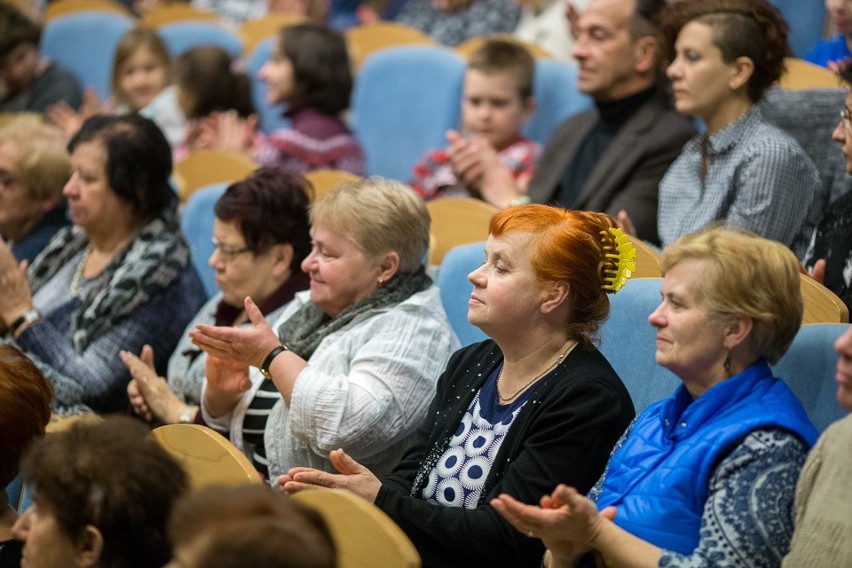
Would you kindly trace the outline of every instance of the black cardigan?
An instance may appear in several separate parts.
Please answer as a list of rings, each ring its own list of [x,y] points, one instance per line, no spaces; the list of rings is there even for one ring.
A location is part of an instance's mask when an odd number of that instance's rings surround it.
[[[488,504],[491,498],[505,492],[526,503],[536,504],[559,483],[567,483],[585,494],[602,474],[613,447],[634,416],[633,404],[626,389],[606,359],[594,348],[576,347],[563,362],[535,385],[529,399],[511,425],[485,482],[479,504],[475,509],[448,507],[427,502],[419,498],[427,477],[481,386],[502,359],[502,354],[494,342],[489,340],[460,350],[453,355],[438,384],[437,391],[423,424],[414,437],[414,442],[395,469],[384,478],[375,503],[401,526],[421,555],[424,568],[539,567],[544,549],[542,542],[519,533]]]

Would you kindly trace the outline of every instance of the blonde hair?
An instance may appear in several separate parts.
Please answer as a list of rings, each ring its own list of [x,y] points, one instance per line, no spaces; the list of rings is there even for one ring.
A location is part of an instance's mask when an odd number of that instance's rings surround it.
[[[142,26],[135,26],[123,35],[116,47],[111,80],[112,94],[117,104],[129,106],[129,101],[120,86],[123,68],[128,60],[140,49],[148,49],[163,67],[165,71],[166,83],[165,88],[172,80],[172,63],[171,56],[165,44],[155,29]]]
[[[18,176],[32,198],[42,200],[61,196],[62,191],[71,174],[71,165],[69,155],[66,148],[68,140],[63,132],[47,123],[37,114],[24,114],[13,119],[0,128],[0,145],[8,144],[14,149],[16,166],[19,171]]]
[[[707,311],[711,318],[721,319],[733,315],[744,315],[752,320],[751,346],[755,354],[773,364],[786,352],[802,322],[803,302],[800,287],[799,264],[794,254],[782,244],[739,229],[715,226],[683,237],[662,252],[662,269],[664,274],[678,264],[690,260],[706,260],[702,281],[694,292],[697,300]]]
[[[347,238],[367,256],[374,258],[390,251],[398,252],[400,259],[399,272],[414,272],[421,264],[429,246],[430,217],[423,201],[411,188],[399,182],[378,177],[372,177],[341,184],[329,193],[316,200],[310,208],[311,225],[320,224],[330,232]]]

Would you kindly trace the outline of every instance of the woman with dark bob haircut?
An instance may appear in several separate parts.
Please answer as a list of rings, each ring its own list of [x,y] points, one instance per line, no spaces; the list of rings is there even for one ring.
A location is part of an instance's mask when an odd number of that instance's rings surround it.
[[[277,35],[270,58],[257,74],[267,85],[267,102],[271,105],[284,103],[288,106],[285,115],[291,122],[291,128],[278,130],[255,140],[246,136],[246,123],[239,120],[234,112],[221,115],[218,127],[221,148],[251,152],[258,163],[266,165],[279,164],[292,173],[300,174],[316,169],[338,169],[361,175],[365,172],[364,155],[361,146],[340,115],[348,108],[353,82],[346,43],[341,33],[319,23],[302,23],[282,28]]]
[[[136,115],[119,116],[95,116],[87,120],[69,144],[73,174],[63,189],[73,225],[59,231],[27,270],[18,265],[5,242],[0,244],[0,326],[18,346],[36,361],[54,387],[57,405],[62,412],[87,407],[100,413],[126,409],[125,387],[131,375],[117,362],[120,349],[139,352],[146,343],[152,345],[159,356],[156,367],[163,369],[184,328],[204,301],[205,293],[190,261],[190,251],[179,229],[175,195],[168,183],[172,164],[170,146],[154,122]]]
[[[663,246],[669,245],[679,237],[719,220],[794,247],[801,257],[810,234],[803,226],[820,182],[815,166],[793,138],[765,121],[757,105],[767,88],[779,78],[784,69],[784,57],[789,53],[786,24],[777,10],[766,0],[683,0],[669,4],[662,14],[662,30],[670,61],[666,72],[672,84],[675,107],[680,112],[701,118],[707,129],[687,143],[660,183],[659,194],[658,229]]]
[[[125,350],[120,355],[134,378],[128,385],[128,393],[135,412],[147,420],[162,423],[190,422],[198,418],[207,355],[192,345],[187,333],[200,324],[231,326],[249,324],[243,305],[246,297],[252,298],[268,321],[275,321],[286,304],[300,291],[309,288],[309,278],[299,267],[311,248],[308,222],[309,186],[305,180],[276,168],[261,168],[244,180],[231,184],[216,204],[213,236],[214,250],[209,259],[209,264],[216,272],[216,282],[221,292],[207,302],[188,325],[169,361],[167,379],[158,376],[152,364],[154,354],[149,346],[143,348],[141,359]]]
[[[111,568],[159,568],[169,561],[171,550],[166,527],[173,505],[189,488],[188,477],[179,464],[156,441],[146,438],[147,428],[136,420],[121,415],[103,419],[81,419],[66,430],[52,433],[36,442],[24,458],[21,468],[23,481],[33,487],[33,505],[25,511],[13,528],[14,537],[24,542],[22,565],[28,568],[84,567]]]

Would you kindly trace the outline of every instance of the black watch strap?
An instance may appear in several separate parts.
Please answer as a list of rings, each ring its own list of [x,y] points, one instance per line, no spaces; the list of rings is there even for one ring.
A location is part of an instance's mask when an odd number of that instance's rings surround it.
[[[270,352],[265,359],[259,369],[262,375],[267,378],[271,380],[271,376],[269,370],[272,363],[275,358],[282,353],[289,350],[285,345],[279,345]]]

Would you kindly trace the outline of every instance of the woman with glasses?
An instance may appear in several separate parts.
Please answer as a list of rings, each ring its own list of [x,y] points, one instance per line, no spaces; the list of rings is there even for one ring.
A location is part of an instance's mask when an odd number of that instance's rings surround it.
[[[175,347],[183,329],[204,302],[204,289],[190,261],[190,251],[179,229],[176,197],[169,185],[172,163],[170,145],[154,122],[136,115],[95,116],[87,120],[70,142],[72,174],[63,190],[73,225],[60,230],[27,270],[17,262],[8,246],[0,241],[0,328],[37,364],[54,386],[56,404],[63,413],[87,408],[104,413],[127,409],[126,385],[131,376],[117,360],[121,348],[137,352],[150,343],[158,355],[158,368],[165,369],[167,356]]]
[[[662,31],[671,62],[667,69],[677,111],[701,118],[707,130],[687,143],[660,183],[659,192],[658,231],[663,246],[714,221],[722,220],[792,247],[799,257],[804,253],[812,227],[805,228],[804,224],[820,182],[815,166],[794,139],[765,121],[758,106],[767,88],[777,81],[784,69],[784,56],[789,53],[786,24],[777,10],[765,0],[689,0],[670,4],[663,16]]]
[[[66,148],[67,141],[61,131],[44,123],[38,115],[22,115],[11,120],[0,129],[0,235],[7,243],[18,260],[32,261],[59,229],[69,224],[66,213],[62,190],[71,173],[71,166]]]
[[[249,324],[243,305],[245,298],[250,297],[269,321],[275,321],[286,304],[291,301],[296,293],[309,287],[309,278],[299,267],[310,250],[308,211],[309,199],[307,181],[277,168],[261,168],[246,179],[232,184],[216,203],[213,233],[214,250],[209,259],[209,264],[216,272],[216,283],[220,291],[197,314],[187,327],[169,361],[167,379],[157,375],[152,363],[153,353],[149,345],[142,349],[141,358],[127,351],[121,352],[121,358],[133,377],[127,388],[133,410],[145,419],[159,424],[200,421],[199,410],[206,358],[204,353],[193,346],[187,334],[199,324],[226,326]]]
[[[439,375],[459,343],[449,325],[437,289],[421,265],[429,243],[430,218],[423,201],[408,187],[395,181],[371,178],[342,184],[312,203],[310,210],[312,249],[300,267],[310,276],[310,290],[298,294],[271,327],[251,299],[244,300],[252,325],[246,328],[200,325],[190,333],[194,344],[207,353],[206,377],[201,407],[206,424],[229,431],[231,440],[249,456],[260,473],[275,476],[298,464],[332,470],[328,453],[339,446],[384,473],[397,463],[414,431],[424,419]]]

